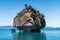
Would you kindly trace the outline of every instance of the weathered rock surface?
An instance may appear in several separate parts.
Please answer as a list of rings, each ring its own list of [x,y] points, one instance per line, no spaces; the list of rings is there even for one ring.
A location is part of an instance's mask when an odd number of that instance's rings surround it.
[[[15,16],[13,22],[13,26],[19,29],[19,30],[28,31],[35,32],[36,31],[37,32],[41,30],[41,29],[45,27],[46,24],[45,19],[43,14],[41,14],[41,13],[30,6],[25,5],[25,9],[24,9]]]

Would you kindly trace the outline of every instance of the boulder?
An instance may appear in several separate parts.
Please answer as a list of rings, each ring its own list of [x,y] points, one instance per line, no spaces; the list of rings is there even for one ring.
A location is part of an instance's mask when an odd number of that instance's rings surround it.
[[[15,27],[19,29],[20,30],[24,31],[25,33],[25,31],[32,32],[38,32],[43,28],[44,28],[46,24],[44,15],[39,12],[40,11],[35,10],[32,6],[28,5],[25,5],[25,8],[14,17],[13,23],[13,27]]]

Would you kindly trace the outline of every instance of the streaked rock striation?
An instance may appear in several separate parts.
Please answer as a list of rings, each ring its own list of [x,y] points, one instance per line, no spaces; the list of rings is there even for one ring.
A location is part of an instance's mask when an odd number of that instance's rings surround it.
[[[19,30],[28,31],[34,32],[38,32],[43,28],[44,28],[46,24],[45,19],[43,14],[42,14],[38,11],[33,8],[31,7],[33,6],[28,5],[30,6],[25,5],[25,9],[24,9],[15,16],[13,22],[13,26],[19,29]]]

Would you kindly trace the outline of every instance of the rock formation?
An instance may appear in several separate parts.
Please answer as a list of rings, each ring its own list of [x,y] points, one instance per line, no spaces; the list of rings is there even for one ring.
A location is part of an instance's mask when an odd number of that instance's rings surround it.
[[[15,16],[13,22],[13,26],[19,29],[20,30],[25,31],[38,32],[43,28],[44,28],[46,24],[45,19],[43,14],[42,14],[38,11],[33,8],[31,7],[33,6],[28,5],[30,6],[25,5],[25,9],[24,9]]]

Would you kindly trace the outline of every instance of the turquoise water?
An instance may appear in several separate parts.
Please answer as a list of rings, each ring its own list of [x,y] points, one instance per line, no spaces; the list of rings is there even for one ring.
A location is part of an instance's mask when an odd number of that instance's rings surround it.
[[[17,31],[13,33],[11,30],[11,27],[10,29],[8,28],[9,29],[5,28],[7,29],[1,28],[0,29],[0,40],[60,40],[60,30],[42,30],[42,32],[38,33],[40,32],[19,32],[17,29]]]

